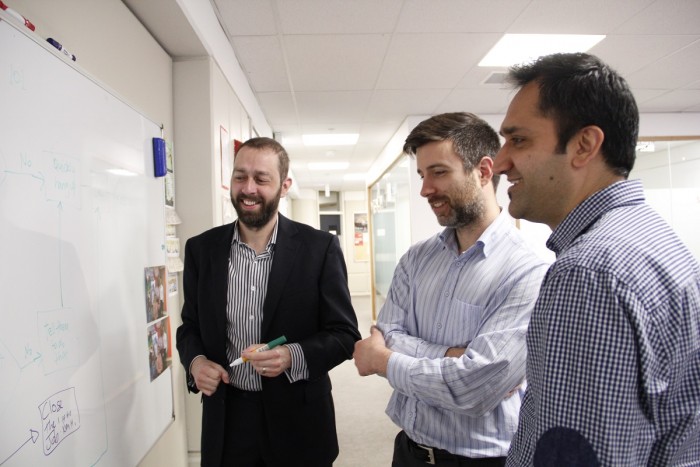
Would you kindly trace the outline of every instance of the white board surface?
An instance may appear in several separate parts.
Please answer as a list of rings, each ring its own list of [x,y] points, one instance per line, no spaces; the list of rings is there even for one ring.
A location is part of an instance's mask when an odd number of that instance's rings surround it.
[[[136,466],[173,419],[171,367],[152,380],[149,368],[144,268],[165,264],[164,180],[153,176],[152,138],[160,135],[160,128],[45,44],[38,36],[10,23],[5,14],[0,19],[0,466]]]

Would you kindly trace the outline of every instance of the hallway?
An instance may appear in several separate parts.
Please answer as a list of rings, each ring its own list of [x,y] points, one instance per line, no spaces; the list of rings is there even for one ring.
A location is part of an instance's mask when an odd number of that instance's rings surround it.
[[[384,412],[392,391],[386,379],[378,376],[360,377],[354,363],[351,359],[336,367],[330,374],[332,381],[340,449],[340,453],[333,467],[390,467],[393,449],[393,440],[399,429]],[[358,319],[359,328],[363,338],[368,336],[371,323],[371,304],[369,295],[361,297],[353,297],[353,303]]]

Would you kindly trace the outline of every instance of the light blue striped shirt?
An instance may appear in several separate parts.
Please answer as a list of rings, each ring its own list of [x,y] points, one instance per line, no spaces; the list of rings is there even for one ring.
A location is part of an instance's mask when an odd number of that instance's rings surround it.
[[[454,454],[471,457],[505,457],[517,426],[521,400],[519,394],[506,398],[508,392],[523,382],[525,375],[526,345],[525,337],[530,314],[538,294],[540,284],[548,265],[529,248],[504,210],[471,247],[460,255],[454,229],[448,227],[441,233],[410,248],[397,265],[388,297],[378,317],[378,327],[383,331],[389,348],[394,351],[388,363],[387,378],[394,390],[385,413],[417,443],[447,450]],[[449,347],[467,347],[466,353],[460,358],[443,357]]]

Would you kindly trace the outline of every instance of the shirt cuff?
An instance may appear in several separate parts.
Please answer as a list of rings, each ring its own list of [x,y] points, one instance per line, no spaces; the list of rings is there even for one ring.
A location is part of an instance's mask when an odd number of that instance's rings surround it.
[[[309,373],[303,351],[300,344],[295,343],[284,345],[290,350],[291,360],[291,365],[289,369],[285,370],[285,373],[290,383],[293,383],[297,381],[308,379]]]
[[[387,372],[386,377],[392,388],[406,395],[410,394],[410,366],[416,359],[397,352],[393,352],[387,364]]]

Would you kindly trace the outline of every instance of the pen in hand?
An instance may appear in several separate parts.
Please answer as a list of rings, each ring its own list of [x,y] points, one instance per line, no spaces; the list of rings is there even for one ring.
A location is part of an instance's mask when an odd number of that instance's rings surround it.
[[[269,350],[273,348],[286,342],[286,336],[282,336],[254,350],[253,352],[259,352]],[[239,357],[233,362],[229,365],[232,367],[242,364],[249,360],[243,357]]]

